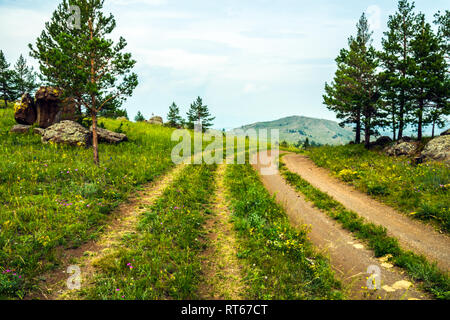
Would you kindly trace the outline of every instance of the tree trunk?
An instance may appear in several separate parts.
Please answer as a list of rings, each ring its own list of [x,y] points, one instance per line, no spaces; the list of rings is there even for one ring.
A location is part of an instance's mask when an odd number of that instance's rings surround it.
[[[432,138],[434,138],[435,134],[435,125],[436,121],[437,120],[433,119],[432,128]]]
[[[370,120],[371,120],[369,115],[365,114],[365,118],[364,125],[365,125],[364,130],[364,138],[365,148],[368,149],[369,149],[370,145],[370,133],[371,125]]]
[[[393,141],[397,140],[396,139],[396,127],[395,110],[393,106],[392,111],[392,123],[393,137]]]
[[[399,119],[398,136],[398,140],[400,140],[403,136],[404,118],[404,108],[405,106],[404,91],[402,88],[402,95],[400,103],[399,115]]]
[[[93,138],[92,136],[93,142],[93,146],[94,162],[97,166],[99,165],[99,161],[98,144],[97,125],[97,117],[96,112],[92,111],[92,124]]]
[[[5,108],[7,108],[7,99],[5,97],[4,101],[5,105]]]
[[[360,113],[358,110],[357,116],[356,127],[355,144],[360,144],[361,140],[361,125],[360,121],[361,115],[360,117]]]
[[[419,106],[418,123],[418,141],[421,141],[422,139],[422,131],[423,113],[423,107],[424,103],[422,98],[420,99],[419,100]]]

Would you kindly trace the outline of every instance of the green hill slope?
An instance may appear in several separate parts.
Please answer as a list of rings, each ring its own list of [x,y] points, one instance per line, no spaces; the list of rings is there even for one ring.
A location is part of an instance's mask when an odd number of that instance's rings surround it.
[[[280,129],[280,141],[285,140],[290,143],[295,143],[300,140],[304,141],[306,138],[317,143],[334,145],[345,144],[354,139],[354,134],[351,128],[346,127],[342,129],[337,122],[328,120],[304,117],[302,116],[292,116],[273,121],[260,122],[243,126],[232,130],[234,132],[239,129],[247,130],[250,129],[254,129],[257,131],[261,129]]]

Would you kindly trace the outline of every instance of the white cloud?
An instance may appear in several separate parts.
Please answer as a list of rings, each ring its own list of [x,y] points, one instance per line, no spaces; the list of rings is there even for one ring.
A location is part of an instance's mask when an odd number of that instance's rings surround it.
[[[381,8],[377,5],[371,5],[366,9],[366,13],[368,17],[368,21],[369,25],[372,30],[377,30],[381,28]]]

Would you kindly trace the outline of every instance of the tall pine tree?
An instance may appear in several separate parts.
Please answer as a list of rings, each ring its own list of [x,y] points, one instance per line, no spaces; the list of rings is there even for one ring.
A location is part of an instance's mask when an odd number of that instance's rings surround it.
[[[14,67],[14,86],[17,93],[17,99],[21,95],[26,92],[30,93],[32,95],[38,86],[37,79],[37,74],[34,72],[33,67],[28,67],[26,60],[21,54]]]
[[[336,61],[339,65],[335,75],[334,81],[331,85],[325,84],[324,104],[330,109],[337,113],[337,118],[342,119],[341,125],[350,124],[354,125],[355,135],[355,142],[360,143],[360,136],[362,129],[364,132],[364,140],[367,148],[370,142],[370,136],[375,132],[374,130],[378,124],[379,113],[378,106],[379,95],[378,82],[378,77],[376,73],[378,62],[375,50],[372,45],[372,34],[369,30],[368,21],[363,13],[357,25],[357,36],[349,38],[349,49],[342,49]]]
[[[396,126],[398,129],[398,139],[402,138],[405,127],[409,123],[414,97],[411,91],[412,84],[410,80],[411,74],[409,73],[412,54],[411,42],[414,38],[417,26],[417,15],[413,12],[415,5],[407,0],[400,0],[398,4],[398,11],[393,15],[389,16],[388,23],[389,30],[383,34],[386,36],[382,39],[383,52],[380,52],[381,63],[384,68],[381,77],[384,81],[383,89],[385,97],[392,107],[398,103],[398,108],[392,113],[398,122]]]
[[[417,126],[417,132],[418,140],[422,140],[423,127],[433,122],[436,122],[437,109],[441,107],[439,101],[448,98],[448,87],[446,95],[445,85],[447,66],[442,48],[440,45],[439,38],[434,34],[430,24],[425,22],[425,16],[420,13],[418,28],[415,38],[411,41],[412,57],[408,72],[411,76],[411,80],[412,87],[411,91],[416,101],[413,111],[414,118],[411,122]],[[437,107],[433,107],[437,102]]]
[[[132,93],[138,82],[136,74],[131,72],[136,62],[131,58],[131,54],[122,52],[127,45],[124,38],[120,37],[117,43],[107,37],[116,28],[116,22],[112,15],[105,16],[102,11],[104,0],[69,0],[63,0],[54,13],[50,22],[46,23],[45,29],[37,40],[35,49],[30,43],[31,55],[39,61],[41,72],[47,82],[56,86],[62,90],[65,96],[74,98],[79,107],[85,107],[92,118],[94,163],[99,165],[97,125],[97,115],[107,103],[117,98],[123,100]],[[70,6],[77,6],[80,10],[79,28],[71,24],[74,16]]]
[[[4,101],[5,108],[7,108],[7,101],[11,101],[15,99],[16,94],[14,88],[13,78],[14,74],[13,70],[9,69],[10,65],[7,61],[3,51],[0,50],[0,99]]]
[[[180,116],[180,112],[178,106],[177,106],[174,101],[170,107],[169,106],[169,111],[167,117],[168,122],[169,126],[174,127],[179,127],[182,125],[183,121],[182,117]]]
[[[201,123],[203,132],[212,126],[212,122],[216,117],[212,117],[209,111],[208,106],[204,105],[202,100],[199,96],[191,105],[189,110],[187,114],[187,124],[189,129],[194,129],[196,123]]]

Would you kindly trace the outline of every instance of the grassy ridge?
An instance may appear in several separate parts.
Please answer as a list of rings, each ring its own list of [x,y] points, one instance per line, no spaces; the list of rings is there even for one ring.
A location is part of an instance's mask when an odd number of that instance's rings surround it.
[[[448,273],[444,273],[439,270],[435,264],[430,264],[425,257],[401,249],[396,238],[388,236],[385,228],[369,223],[352,211],[348,210],[342,205],[327,194],[315,188],[298,175],[289,171],[280,160],[281,172],[287,181],[305,196],[307,200],[313,202],[315,206],[340,223],[346,229],[352,232],[358,238],[364,241],[374,252],[377,257],[391,255],[390,262],[397,266],[404,268],[410,277],[419,283],[424,290],[441,299],[450,299],[450,281]]]
[[[9,130],[14,124],[13,109],[0,109],[0,199],[0,284],[0,296],[22,296],[34,283],[33,279],[43,272],[57,266],[58,261],[55,256],[55,247],[59,246],[74,247],[95,236],[106,220],[107,214],[141,184],[151,181],[173,166],[170,158],[171,150],[174,144],[170,139],[172,130],[143,123],[137,124],[112,120],[102,120],[108,129],[116,130],[120,128],[128,135],[130,142],[118,145],[100,144],[101,167],[97,167],[92,164],[92,150],[68,146],[44,145],[40,142],[40,136],[11,134]],[[20,276],[20,280],[12,277],[13,273]]]
[[[374,151],[368,151],[361,145],[350,145],[346,146],[332,147],[328,146],[308,149],[307,154],[317,165],[331,170],[333,174],[342,180],[353,185],[360,190],[367,193],[415,218],[433,222],[446,232],[450,232],[450,167],[444,164],[436,163],[429,163],[412,166],[410,160],[404,157],[395,158],[384,155]]]
[[[246,280],[248,284],[248,299],[342,299],[343,295],[341,291],[340,283],[336,281],[327,260],[321,256],[316,254],[307,239],[307,229],[292,228],[284,211],[269,194],[260,181],[256,172],[248,165],[228,165],[226,171],[225,180],[231,201],[233,213],[233,220],[241,248],[238,257],[245,261]]]
[[[96,264],[100,271],[94,286],[84,292],[85,297],[92,299],[197,299],[196,292],[201,273],[200,253],[204,248],[201,238],[204,232],[202,226],[209,211],[209,200],[214,190],[214,174],[215,166],[197,165],[190,165],[185,168],[179,178],[165,191],[163,195],[149,211],[142,216],[137,233],[125,236],[123,240],[123,248],[105,257]]]

